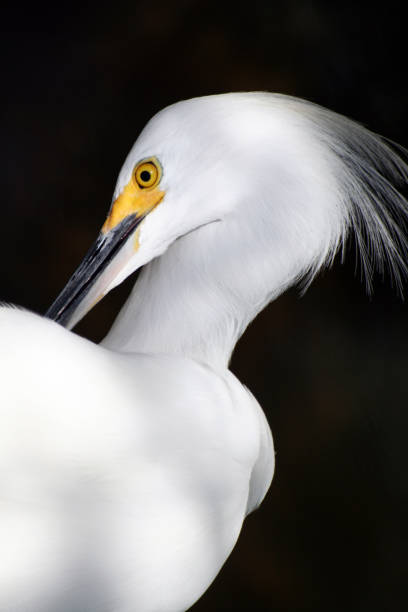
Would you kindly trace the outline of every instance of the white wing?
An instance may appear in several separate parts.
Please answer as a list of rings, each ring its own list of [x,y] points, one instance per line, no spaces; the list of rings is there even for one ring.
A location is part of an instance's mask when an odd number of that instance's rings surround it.
[[[200,596],[214,578],[233,547],[246,514],[261,501],[273,474],[273,449],[269,429],[258,405],[230,373],[216,374],[211,369],[184,358],[114,353],[95,345],[42,318],[19,310],[0,308],[0,542],[0,610],[7,611],[45,612],[49,610],[108,612],[184,611]]]

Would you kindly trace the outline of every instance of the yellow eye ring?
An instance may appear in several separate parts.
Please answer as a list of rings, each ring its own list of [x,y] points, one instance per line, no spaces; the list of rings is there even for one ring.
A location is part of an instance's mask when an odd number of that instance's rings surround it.
[[[141,162],[135,167],[134,172],[134,177],[137,184],[141,189],[153,188],[159,183],[161,176],[161,169],[158,161],[153,158]]]

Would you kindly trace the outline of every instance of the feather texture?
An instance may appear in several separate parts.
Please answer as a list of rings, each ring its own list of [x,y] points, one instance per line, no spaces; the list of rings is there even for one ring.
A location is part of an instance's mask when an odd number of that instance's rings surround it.
[[[407,150],[400,146],[370,131],[358,123],[338,114],[306,101],[294,100],[312,123],[312,128],[334,156],[332,161],[336,162],[338,178],[349,215],[348,228],[355,236],[368,292],[372,291],[372,280],[374,269],[383,274],[387,269],[400,292],[407,272],[407,226],[408,204],[406,198],[400,190],[406,190],[408,182]]]

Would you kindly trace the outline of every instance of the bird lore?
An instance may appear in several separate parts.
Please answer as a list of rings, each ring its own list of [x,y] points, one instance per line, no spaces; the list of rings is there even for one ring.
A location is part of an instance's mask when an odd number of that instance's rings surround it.
[[[0,308],[0,483],[2,495],[0,509],[0,611],[5,612],[184,612],[205,592],[232,550],[246,515],[260,504],[269,487],[275,466],[271,433],[260,406],[228,369],[232,350],[248,324],[266,304],[301,279],[308,284],[322,267],[330,264],[350,232],[355,234],[369,286],[373,266],[386,264],[398,284],[406,270],[406,238],[398,221],[407,217],[407,203],[397,188],[408,179],[408,167],[386,141],[346,118],[302,100],[268,93],[239,93],[183,101],[159,112],[146,126],[128,156],[118,178],[113,203],[94,246],[44,318],[9,306]],[[142,271],[131,294],[104,341],[98,346],[64,329],[73,327],[106,293],[143,265]]]

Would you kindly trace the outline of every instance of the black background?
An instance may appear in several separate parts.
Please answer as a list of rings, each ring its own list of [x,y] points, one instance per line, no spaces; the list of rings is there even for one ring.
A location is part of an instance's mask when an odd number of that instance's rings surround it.
[[[305,97],[354,118],[401,144],[408,145],[408,94],[406,62],[407,37],[403,3],[346,3],[302,0],[235,2],[166,0],[118,2],[43,5],[36,3],[1,6],[1,183],[0,298],[43,313],[51,303],[96,236],[105,218],[119,166],[146,121],[159,109],[182,98],[238,90],[270,90]],[[366,296],[351,248],[347,262],[318,277],[303,299],[292,289],[258,317],[238,345],[231,369],[254,393],[266,412],[274,434],[277,456],[276,477],[262,508],[247,520],[238,544],[219,577],[193,610],[322,611],[408,610],[406,544],[407,478],[407,307],[379,277],[373,299]],[[133,281],[129,281],[104,300],[77,329],[94,340],[102,339]]]

